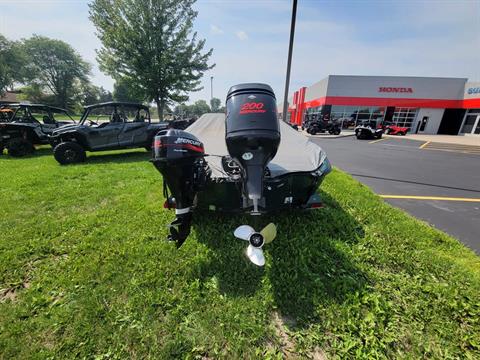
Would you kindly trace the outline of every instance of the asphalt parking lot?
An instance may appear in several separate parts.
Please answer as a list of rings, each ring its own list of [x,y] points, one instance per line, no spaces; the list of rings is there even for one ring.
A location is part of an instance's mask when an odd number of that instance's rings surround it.
[[[377,141],[358,140],[353,136],[339,138],[311,137],[313,141],[319,144],[326,152],[333,165],[349,173],[380,195],[384,196],[385,200],[457,238],[480,255],[480,150],[473,148],[434,146],[418,141],[397,137],[385,137]]]

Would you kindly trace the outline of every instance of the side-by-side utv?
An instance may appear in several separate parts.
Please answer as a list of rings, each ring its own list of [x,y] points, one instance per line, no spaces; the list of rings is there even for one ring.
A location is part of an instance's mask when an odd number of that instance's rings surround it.
[[[278,122],[275,96],[271,87],[265,84],[252,83],[234,86],[228,91],[226,103],[226,114],[205,114],[184,131],[173,129],[161,131],[155,136],[152,162],[164,177],[164,190],[167,196],[166,208],[175,208],[176,218],[171,224],[169,238],[180,246],[189,236],[193,210],[215,211],[235,213],[247,213],[257,217],[272,211],[317,208],[321,206],[321,201],[316,191],[331,167],[324,151],[317,145],[282,121]],[[247,256],[255,265],[264,266],[263,245],[273,240],[276,234],[275,224],[270,224],[258,233],[250,225],[242,225],[234,231],[235,237],[248,241]]]
[[[0,155],[5,147],[11,156],[23,156],[35,152],[35,145],[48,144],[48,136],[55,130],[65,126],[75,124],[75,122],[70,115],[67,110],[60,108],[39,104],[11,104],[0,109],[5,115],[3,120],[0,124]]]
[[[52,145],[55,159],[62,165],[86,161],[86,151],[100,151],[133,148],[145,148],[150,150],[153,138],[158,131],[167,128],[167,122],[157,123],[152,123],[148,107],[138,103],[118,102],[107,102],[86,107],[79,123],[73,126],[64,127],[53,132],[49,138]]]

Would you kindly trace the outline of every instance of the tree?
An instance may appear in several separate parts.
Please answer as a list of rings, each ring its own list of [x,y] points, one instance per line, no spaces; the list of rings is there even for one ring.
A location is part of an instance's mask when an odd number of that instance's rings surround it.
[[[120,101],[137,102],[142,103],[144,98],[142,91],[137,88],[132,80],[123,77],[117,79],[114,85],[113,93],[113,97],[116,101]]]
[[[10,41],[0,34],[0,95],[4,93],[8,89],[12,87],[14,83],[23,82],[26,76],[25,66],[27,61],[26,56],[21,45],[17,42]]]
[[[81,58],[81,56],[68,44],[60,40],[51,39],[43,36],[35,35],[24,41],[24,46],[25,52],[28,56],[30,61],[28,68],[30,73],[35,75],[31,82],[37,84],[51,92],[56,97],[56,105],[66,108],[71,107],[81,92],[82,84],[88,82],[91,66]]]
[[[221,100],[217,98],[212,98],[210,102],[211,110],[213,112],[219,112],[220,106],[221,108]]]
[[[182,117],[186,117],[190,115],[193,115],[193,105],[180,104],[176,106],[175,107],[173,113],[175,115],[181,116]]]
[[[83,105],[89,105],[97,103],[101,103],[110,101],[114,100],[111,92],[106,90],[102,87],[99,87],[88,83],[84,86],[83,93]]]
[[[20,91],[18,98],[22,101],[28,101],[32,103],[39,103],[49,105],[55,105],[55,97],[51,94],[46,94],[40,85],[35,83],[30,84],[32,85],[27,85],[19,89]]]
[[[155,101],[159,110],[159,117],[162,121],[164,107],[169,104],[188,100],[187,92],[201,90],[200,81],[205,71],[210,69],[215,65],[208,65],[208,60],[214,49],[204,52],[205,39],[198,40],[196,31],[192,36],[193,22],[198,13],[191,8],[196,0],[94,0],[90,5],[90,18],[97,30],[97,34],[103,45],[98,52],[98,59],[101,69],[115,78],[119,76],[135,80],[135,85],[142,93],[147,101]]]
[[[193,114],[200,116],[211,111],[209,106],[205,100],[197,100],[193,105]]]

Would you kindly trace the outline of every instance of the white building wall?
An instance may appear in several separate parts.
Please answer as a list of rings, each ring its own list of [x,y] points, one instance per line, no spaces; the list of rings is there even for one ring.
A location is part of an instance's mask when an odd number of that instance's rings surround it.
[[[320,98],[324,97],[327,95],[327,91],[329,79],[329,77],[325,78],[320,81],[308,87],[307,87],[305,95],[305,102],[306,102]]]
[[[437,134],[445,110],[443,109],[426,108],[422,108],[418,110],[416,118],[413,127],[412,125],[411,133],[414,134],[417,128],[418,124],[423,118],[423,117],[428,116],[429,118],[427,125],[423,134]]]
[[[386,98],[395,98],[402,99],[406,98],[421,99],[449,99],[454,100],[463,99],[463,95],[465,91],[466,78],[443,78],[421,77],[381,76],[356,76],[330,75],[328,79],[328,87],[327,96],[365,97]],[[410,92],[385,92],[380,90],[383,88],[399,88],[412,90]]]

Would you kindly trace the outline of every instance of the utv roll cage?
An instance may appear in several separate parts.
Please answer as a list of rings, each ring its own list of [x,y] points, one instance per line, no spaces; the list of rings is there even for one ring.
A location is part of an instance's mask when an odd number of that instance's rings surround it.
[[[67,110],[63,108],[42,104],[19,103],[3,105],[1,109],[8,108],[14,112],[11,116],[10,121],[14,121],[22,123],[38,123],[39,121],[32,114],[32,109],[45,111],[49,115],[47,120],[45,117],[42,119],[45,123],[49,123],[53,124],[57,121],[54,115],[56,113],[62,113],[66,115],[69,119],[75,123],[75,121]],[[17,113],[23,109],[28,110],[28,118],[16,119]]]
[[[148,106],[132,102],[112,101],[108,102],[100,103],[87,106],[84,107],[84,111],[79,122],[80,125],[83,125],[91,113],[96,109],[109,107],[113,107],[113,115],[118,117],[116,122],[126,122],[125,118],[122,118],[121,112],[119,112],[119,108],[124,107],[133,109],[137,109],[136,117],[138,117],[138,121],[151,123],[151,119],[149,110]],[[146,118],[140,120],[139,115],[140,110],[145,110]]]

